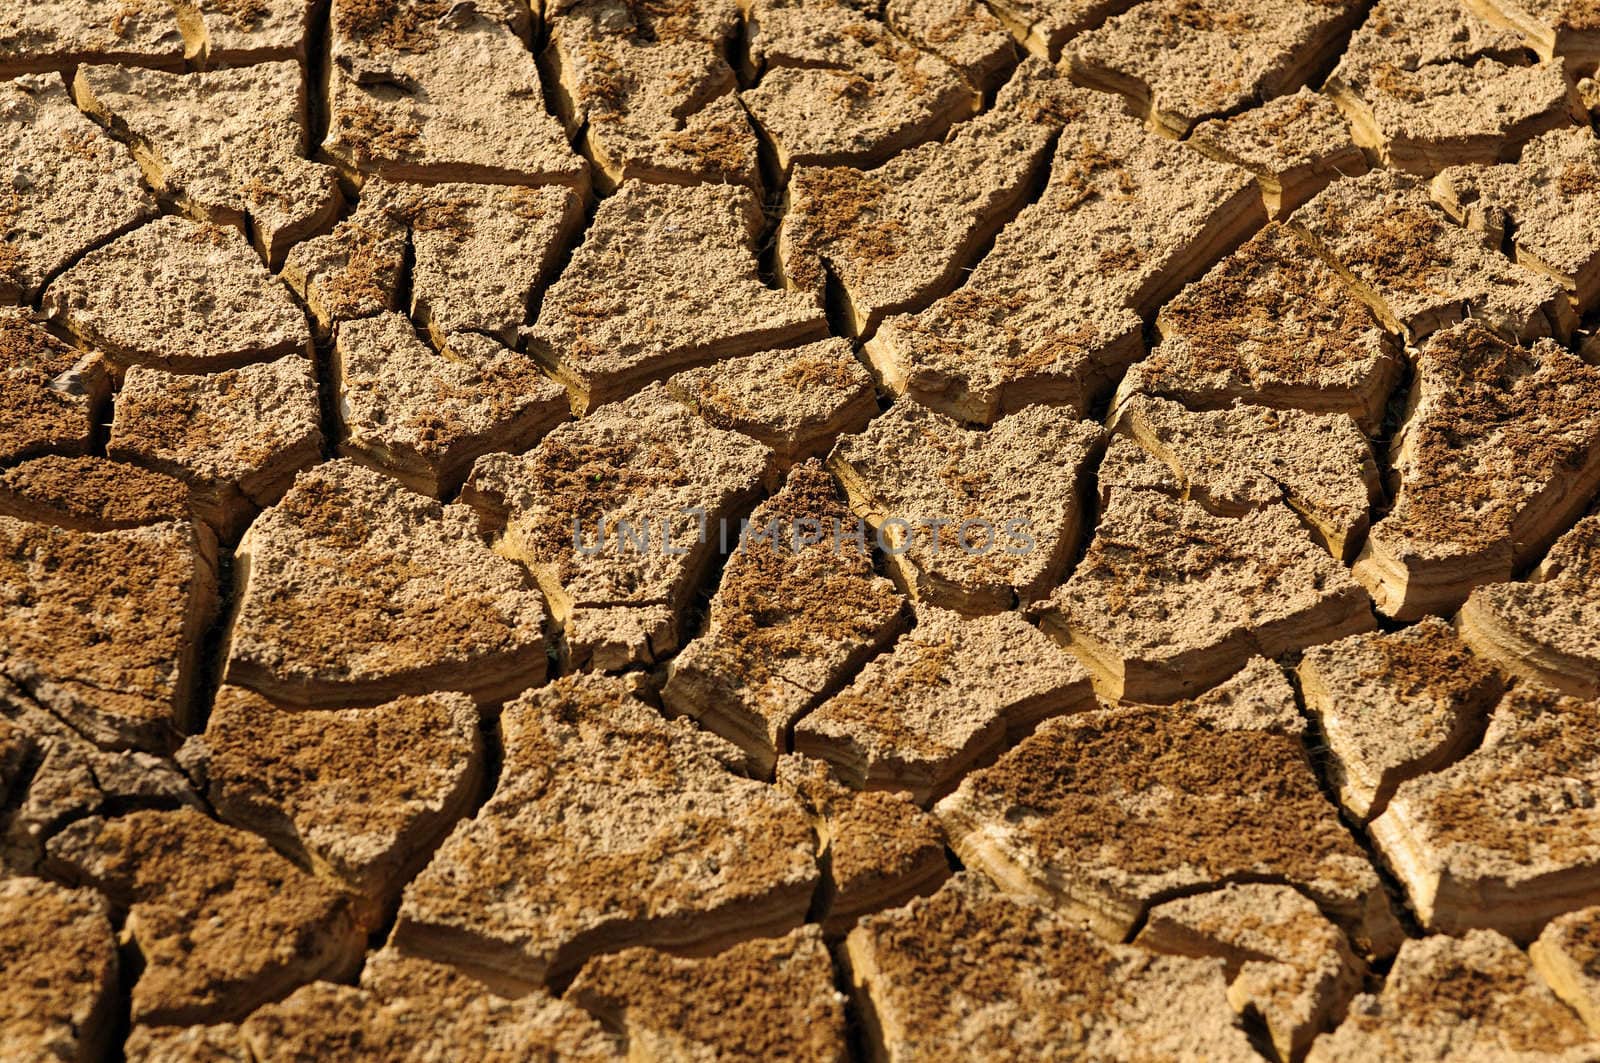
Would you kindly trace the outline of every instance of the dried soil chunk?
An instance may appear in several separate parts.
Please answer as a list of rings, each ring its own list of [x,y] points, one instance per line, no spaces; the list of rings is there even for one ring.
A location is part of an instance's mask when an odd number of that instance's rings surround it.
[[[1159,395],[1198,409],[1225,408],[1237,400],[1270,407],[1347,413],[1365,433],[1374,435],[1382,422],[1389,393],[1398,379],[1402,363],[1396,346],[1335,272],[1311,254],[1285,229],[1274,222],[1166,304],[1155,319],[1161,339],[1149,358],[1132,366],[1118,389],[1113,408],[1139,393]]]
[[[1517,35],[1478,20],[1457,0],[1382,0],[1355,34],[1324,88],[1349,118],[1357,145],[1374,151],[1387,167],[1429,175],[1454,164],[1496,162],[1514,155],[1517,145],[1548,130],[1571,124],[1582,112],[1573,99],[1560,63],[1527,65]]]
[[[933,891],[950,874],[939,822],[903,794],[853,790],[842,784],[826,762],[799,755],[781,757],[777,770],[777,785],[794,792],[810,815],[821,843],[819,857],[825,876],[820,897],[812,908],[829,938],[841,936],[855,926],[859,917]]]
[[[202,736],[187,743],[179,757],[190,775],[205,781],[207,797],[222,819],[272,840],[281,851],[303,853],[311,866],[341,880],[370,900],[386,904],[449,828],[472,809],[481,778],[483,751],[476,709],[466,695],[451,693],[402,698],[373,707],[329,710],[282,710],[252,691],[224,685]]]
[[[0,878],[0,975],[8,989],[0,1009],[0,1056],[12,1060],[75,1060],[100,1058],[110,1044],[118,967],[115,941],[105,900],[90,890],[71,890],[39,878]]]
[[[1376,78],[1386,66],[1400,73],[1438,64],[1470,64],[1482,56],[1506,62],[1519,62],[1526,52],[1518,35],[1477,16],[1468,5],[1446,0],[1380,0],[1351,40],[1341,60],[1340,71],[1368,80]]]
[[[1073,40],[1063,55],[1064,64],[1075,80],[1094,88],[1123,94],[1156,132],[1177,139],[1186,136],[1198,121],[1240,110],[1256,100],[1284,95],[1301,87],[1334,53],[1343,36],[1362,17],[1361,5],[1353,0],[1157,0],[1139,5]]]
[[[1600,814],[1584,796],[1600,782],[1600,760],[1591,737],[1600,715],[1600,702],[1568,698],[1524,684],[1507,695],[1493,712],[1481,747],[1445,769],[1401,783],[1383,814],[1371,822],[1370,833],[1408,892],[1419,921],[1428,929],[1453,934],[1472,927],[1491,927],[1526,941],[1552,916],[1600,902]]]
[[[1353,570],[1385,614],[1406,621],[1430,612],[1449,612],[1460,606],[1475,585],[1509,580],[1514,570],[1530,562],[1585,509],[1600,483],[1600,371],[1548,340],[1530,348],[1511,345],[1472,321],[1436,335],[1417,355],[1408,412],[1391,448],[1395,501],[1390,513],[1376,524]]]
[[[1149,136],[1127,117],[1100,112],[1067,128],[1057,145],[1050,181],[1042,199],[1028,207],[1003,230],[963,287],[919,313],[888,318],[865,349],[887,387],[962,420],[986,423],[1033,402],[1067,405],[1081,414],[1142,351],[1142,318],[1240,240],[1261,218],[1260,200],[1248,171],[1207,159],[1188,148]]]
[[[887,0],[883,7],[885,21],[896,34],[923,49],[932,52],[952,65],[977,89],[986,90],[994,87],[1016,58],[1016,47],[1004,24],[979,0]]]
[[[745,750],[759,774],[770,775],[776,756],[785,749],[795,720],[841,685],[866,660],[891,640],[903,624],[903,601],[890,582],[874,573],[872,558],[849,533],[856,521],[819,462],[811,461],[794,469],[781,491],[756,508],[750,519],[751,532],[730,559],[710,606],[706,631],[670,663],[662,701],[671,713],[689,716]]]
[[[843,780],[856,788],[904,790],[922,804],[947,791],[973,766],[988,762],[1046,718],[1096,707],[1092,689],[1084,669],[1014,612],[970,619],[942,609],[920,608],[916,628],[900,640],[891,652],[870,662],[851,685],[804,718],[796,727],[796,750],[830,762]]]
[[[259,1004],[284,996],[293,986],[322,977],[350,977],[360,965],[365,936],[353,917],[351,897],[298,869],[256,836],[218,824],[192,808],[171,812],[141,810],[113,819],[95,817],[71,824],[47,845],[53,871],[101,890],[126,917],[124,931],[146,965],[132,989],[131,1017],[134,1024],[181,1025],[241,1018]]]
[[[827,462],[844,487],[852,507],[875,530],[898,580],[917,601],[978,613],[1003,610],[1047,595],[1078,543],[1083,511],[1078,482],[1101,440],[1100,427],[1040,405],[1005,418],[988,431],[970,429],[914,403],[904,402],[875,420],[862,433],[840,440]]]
[[[288,487],[297,472],[320,461],[323,449],[317,384],[312,360],[296,354],[278,360],[205,375],[188,375],[139,366],[129,369],[115,405],[107,452],[114,458],[136,462],[188,482],[194,512],[231,541],[260,508],[274,503]]]
[[[658,385],[573,423],[557,427],[533,451],[521,456],[494,454],[478,459],[462,495],[498,533],[495,550],[526,565],[544,591],[556,620],[564,626],[570,663],[608,671],[663,658],[679,647],[679,620],[718,548],[720,521],[732,527],[773,478],[772,454],[756,441],[703,423]]]
[[[1589,117],[1591,122],[1600,104],[1600,84],[1592,77],[1579,77],[1574,86],[1574,94],[1580,107]]]
[[[583,414],[682,368],[737,355],[822,337],[828,330],[817,295],[770,290],[759,277],[756,250],[762,216],[755,198],[744,188],[720,185],[685,187],[630,182],[604,202],[562,277],[545,294],[537,323],[525,333],[529,347],[575,395],[574,406]]]
[[[366,184],[358,210],[327,235],[298,246],[286,259],[283,278],[305,299],[320,330],[327,333],[335,322],[369,317],[396,308],[409,236],[413,259],[410,281],[412,317],[427,328],[436,346],[446,346],[452,333],[465,330],[484,332],[512,344],[534,298],[549,278],[582,220],[582,200],[566,187],[533,188],[451,183],[399,186],[376,178]]]
[[[780,938],[745,941],[713,957],[692,960],[649,948],[634,948],[588,961],[564,997],[626,1033],[631,1057],[643,1059],[711,1059],[757,1063],[780,1061],[829,1063],[846,1058],[845,997],[834,987],[832,962],[819,930],[807,926]]]
[[[126,812],[130,808],[156,804],[166,807],[202,804],[186,779],[171,761],[144,751],[102,749],[84,734],[98,734],[43,700],[34,698],[0,674],[0,789],[9,790],[4,807],[0,807],[0,880],[15,874],[29,875],[41,872],[45,841],[68,824],[98,813]]]
[[[1290,884],[1310,896],[1370,954],[1387,954],[1401,937],[1380,879],[1321,792],[1305,753],[1292,691],[1278,667],[1258,658],[1241,675],[1176,708],[1143,706],[1089,712],[1048,720],[993,766],[972,774],[935,808],[965,867],[981,869],[1005,890],[1053,905],[1111,940],[1124,940],[1150,904],[1181,890],[1242,879]]]
[[[1129,437],[1116,434],[1111,436],[1098,470],[1098,503],[1101,510],[1107,506],[1111,497],[1127,489],[1159,492],[1174,498],[1182,497],[1183,486],[1171,468]]]
[[[1088,91],[1070,86],[1046,64],[1036,59],[1025,62],[988,113],[956,127],[947,140],[909,149],[871,172],[845,167],[799,167],[792,176],[787,191],[787,207],[778,237],[778,264],[788,284],[806,292],[824,284],[824,268],[840,290],[853,333],[869,336],[886,315],[918,310],[959,283],[977,253],[1022,206],[1063,125],[1102,106]]]
[[[181,69],[186,48],[170,3],[155,0],[30,0],[8,5],[0,15],[0,79],[22,74],[64,70],[84,62],[104,62]]]
[[[1130,946],[1103,943],[1069,919],[1036,905],[994,893],[972,875],[958,875],[933,896],[866,918],[846,941],[846,959],[875,1057],[897,1063],[963,1058],[1202,1059],[1225,1061],[1258,1059],[1228,1006],[1220,962],[1154,954]]]
[[[360,986],[386,1001],[404,998],[421,998],[442,1006],[463,1007],[482,999],[505,999],[491,986],[463,969],[450,964],[405,953],[386,943],[382,948],[368,953],[359,981]],[[539,991],[527,994],[528,999],[555,1000]],[[581,1010],[563,1005],[561,1010],[570,1010],[573,1014],[582,1015]]]
[[[386,310],[399,309],[398,296],[409,243],[409,224],[396,208],[398,197],[392,185],[377,178],[367,181],[355,213],[335,226],[330,233],[299,243],[287,253],[280,277],[305,303],[320,336],[326,336],[337,322],[372,316]]]
[[[312,29],[319,6],[316,0],[171,0],[187,44],[186,51],[190,57],[201,56],[208,66],[234,65],[293,59],[305,63],[309,57]]]
[[[451,336],[443,353],[430,349],[403,314],[390,313],[341,324],[330,363],[338,396],[342,435],[339,452],[385,469],[416,491],[438,497],[457,489],[477,457],[492,451],[526,449],[571,415],[567,392],[545,376],[531,359],[479,334],[464,333]]]
[[[92,456],[69,457],[46,456],[19,464],[0,475],[0,514],[79,531],[106,531],[191,519],[188,487],[184,483],[161,473]]]
[[[378,175],[397,180],[569,185],[582,191],[588,184],[588,165],[569,145],[558,121],[548,112],[534,55],[527,47],[529,8],[516,0],[479,0],[468,7],[448,0],[334,0],[329,19],[329,126],[322,153],[359,177]]]
[[[1135,943],[1157,951],[1197,957],[1221,956],[1230,982],[1227,998],[1237,1011],[1261,1015],[1280,1060],[1299,1059],[1317,1034],[1343,1015],[1346,1004],[1361,988],[1366,966],[1351,953],[1345,934],[1324,918],[1314,903],[1290,886],[1246,883],[1155,906]]]
[[[557,187],[533,188],[452,184],[396,191],[396,209],[411,222],[414,259],[412,278],[412,317],[426,327],[440,347],[450,333],[467,330],[488,333],[507,343],[514,343],[535,291],[546,283],[583,219],[582,201],[572,189]]]
[[[749,59],[762,74],[756,86],[741,93],[746,108],[773,148],[778,167],[785,175],[795,165],[875,166],[915,143],[939,137],[954,121],[977,112],[982,99],[956,68],[940,57],[907,44],[886,25],[845,0],[747,0]]]
[[[592,955],[634,944],[708,953],[747,937],[782,933],[802,922],[817,880],[813,834],[798,802],[763,783],[733,775],[722,765],[727,745],[681,721],[669,722],[637,697],[638,679],[583,675],[564,678],[508,704],[501,718],[505,757],[498,790],[475,818],[458,826],[423,873],[406,888],[392,942],[409,953],[445,960],[513,985],[529,986],[574,970]]]
[[[1269,217],[1281,218],[1338,178],[1363,174],[1368,167],[1364,156],[1352,139],[1348,124],[1330,98],[1302,87],[1297,93],[1270,100],[1262,106],[1231,117],[1208,120],[1195,127],[1189,143],[1207,156],[1245,168],[1256,175]]]
[[[1559,64],[1508,65],[1486,57],[1471,64],[1431,64],[1411,73],[1389,68],[1372,85],[1350,90],[1331,78],[1327,90],[1344,108],[1358,145],[1375,152],[1386,167],[1426,175],[1456,165],[1501,161],[1519,145],[1550,130],[1569,126],[1580,111],[1569,91]]]
[[[872,376],[855,356],[848,340],[836,337],[796,347],[762,352],[679,373],[666,383],[673,396],[715,427],[737,431],[756,439],[773,449],[784,466],[827,451],[840,435],[860,431],[879,412]]]
[[[1455,226],[1429,200],[1425,184],[1415,178],[1379,170],[1355,179],[1337,182],[1295,212],[1287,224],[1320,257],[1343,276],[1355,292],[1391,330],[1413,343],[1468,316],[1518,339],[1567,335],[1572,323],[1572,308],[1560,283],[1510,262],[1480,234]]]
[[[92,444],[94,427],[110,394],[110,381],[103,361],[99,355],[78,351],[54,338],[23,308],[0,308],[0,466],[47,452],[73,456],[87,453]]]
[[[113,747],[166,748],[192,721],[192,691],[202,636],[215,610],[215,543],[208,530],[176,522],[105,532],[82,532],[0,516],[0,647],[0,671],[42,705],[94,741]]]
[[[686,0],[682,3],[641,5],[619,3],[614,0],[565,0],[549,5],[549,39],[544,58],[555,76],[555,90],[570,134],[583,133],[587,155],[596,163],[595,183],[607,191],[630,179],[677,184],[727,182],[760,188],[756,137],[736,96],[737,80],[727,58],[739,25],[739,7],[733,0]]]
[[[280,503],[257,518],[239,545],[234,579],[239,591],[225,678],[291,705],[326,706],[368,704],[432,690],[460,690],[483,702],[507,696],[545,678],[547,664],[542,635],[545,612],[541,599],[514,564],[494,555],[482,544],[470,511],[415,494],[387,476],[339,459],[302,473]]]
[[[538,992],[514,1001],[483,994],[444,1001],[421,994],[391,999],[362,989],[321,981],[303,986],[283,1000],[263,1005],[241,1023],[186,1028],[135,1028],[128,1041],[129,1063],[249,1063],[253,1060],[308,1060],[337,1059],[351,1063],[389,1063],[394,1060],[427,1061],[466,1058],[491,1060],[526,1059],[573,1061],[616,1061],[622,1058],[620,1047],[593,1019],[572,1005]]]
[[[1306,1063],[1353,1063],[1375,1059],[1565,1061],[1593,1059],[1597,1049],[1584,1027],[1538,976],[1526,956],[1504,937],[1491,931],[1475,930],[1459,938],[1441,935],[1405,941],[1380,993],[1357,996],[1343,1025],[1314,1042]]]
[[[255,1059],[241,1038],[237,1026],[226,1023],[198,1026],[138,1026],[129,1031],[123,1046],[126,1063],[255,1063]]]
[[[1512,231],[1517,263],[1558,279],[1571,295],[1579,313],[1586,313],[1600,302],[1600,166],[1600,143],[1588,126],[1559,129],[1540,136],[1524,146],[1519,162],[1491,166],[1451,167],[1432,180],[1432,195],[1452,216],[1499,243]]]
[[[0,83],[0,156],[7,159],[9,175],[0,198],[0,305],[34,301],[45,283],[90,249],[156,215],[156,202],[140,182],[139,171],[120,146],[78,111],[58,77],[30,76]],[[0,78],[5,64],[5,21],[10,15],[0,12]]]
[[[1473,590],[1455,621],[1463,640],[1472,648],[1511,673],[1568,694],[1590,698],[1600,697],[1600,515],[1587,516],[1562,536],[1526,582],[1491,583]]]
[[[311,338],[304,315],[236,229],[198,224],[166,215],[90,253],[50,285],[44,301],[55,320],[86,346],[105,352],[114,362],[186,371],[213,371],[301,352],[310,354]]]
[[[1240,404],[1226,410],[1191,412],[1166,399],[1133,396],[1119,410],[1114,424],[1167,464],[1182,483],[1185,494],[1213,512],[1233,516],[1282,501],[1299,513],[1334,556],[1347,561],[1367,530],[1370,508],[1380,497],[1378,470],[1367,440],[1348,417],[1336,413],[1320,414]]]
[[[1315,544],[1287,506],[1270,505],[1235,518],[1214,516],[1196,502],[1169,498],[1154,490],[1110,490],[1094,540],[1072,575],[1041,608],[1041,626],[1084,661],[1103,697],[1163,703],[1197,693],[1238,670],[1254,654],[1272,657],[1374,627],[1369,598],[1343,567]]]
[[[0,1018],[0,1051],[9,1059],[96,1059],[108,1046],[117,969],[116,945],[105,900],[89,890],[70,890],[42,879],[19,877],[0,880],[0,971],[11,990]]]
[[[197,220],[235,227],[251,235],[263,257],[276,269],[291,245],[330,224],[341,202],[333,168],[307,161],[307,100],[301,66],[293,61],[195,74],[178,74],[110,66],[80,67],[73,82],[74,97],[86,112],[128,142],[151,187]]]
[[[1495,667],[1470,653],[1443,620],[1431,618],[1400,632],[1361,634],[1308,650],[1298,669],[1306,709],[1319,721],[1329,757],[1324,770],[1342,805],[1352,817],[1364,822],[1382,812],[1396,788],[1403,781],[1438,769],[1460,757],[1480,735],[1489,713],[1504,691],[1504,680]]]
[[[1058,58],[1065,43],[1080,33],[1098,26],[1108,18],[1133,6],[1138,0],[997,0],[989,7],[1025,48],[1035,56],[1051,60]]]
[[[1545,60],[1562,55],[1574,69],[1592,69],[1600,59],[1600,23],[1592,4],[1576,0],[1467,0],[1466,6],[1481,17],[1514,30]]]
[[[1529,956],[1536,970],[1562,1000],[1578,1013],[1593,1035],[1600,1036],[1600,908],[1587,908],[1554,918],[1529,948]]]

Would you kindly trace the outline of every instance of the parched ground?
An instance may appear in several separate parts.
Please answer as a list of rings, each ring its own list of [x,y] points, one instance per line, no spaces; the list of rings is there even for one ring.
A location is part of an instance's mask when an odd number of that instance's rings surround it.
[[[926,1061],[973,1060],[1590,1061],[1600,1059],[1600,19],[1595,3],[1527,0],[0,0],[0,1061]]]

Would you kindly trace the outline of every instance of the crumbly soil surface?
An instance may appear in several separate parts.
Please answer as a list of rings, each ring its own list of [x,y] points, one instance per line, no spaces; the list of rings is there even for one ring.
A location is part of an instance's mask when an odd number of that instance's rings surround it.
[[[1582,0],[0,0],[0,1059],[101,1061],[448,1060],[940,1061],[955,1059],[1596,1060],[1600,1041],[1600,12]]]

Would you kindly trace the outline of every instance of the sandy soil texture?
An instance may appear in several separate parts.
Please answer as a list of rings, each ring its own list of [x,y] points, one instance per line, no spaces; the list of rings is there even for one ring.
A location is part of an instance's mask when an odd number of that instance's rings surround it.
[[[1600,5],[1593,0],[0,0],[0,1063],[1142,1061],[1600,1061]]]

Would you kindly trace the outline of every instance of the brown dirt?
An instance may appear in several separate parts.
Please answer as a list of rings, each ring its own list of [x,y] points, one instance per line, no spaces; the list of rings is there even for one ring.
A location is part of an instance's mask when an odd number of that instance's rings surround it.
[[[452,7],[451,0],[342,0],[337,6],[339,14],[338,31],[352,38],[361,40],[374,51],[426,51],[434,45],[437,21]],[[242,0],[247,4],[259,4],[263,0]]]
[[[1161,873],[1180,860],[1221,867],[1269,867],[1297,882],[1316,877],[1323,850],[1349,844],[1318,789],[1295,738],[1221,729],[1179,713],[1144,711],[1119,716],[1099,727],[1063,728],[1059,738],[1037,737],[1014,750],[988,776],[1012,804],[1044,818],[1037,828],[1043,858],[1088,847],[1108,849],[1114,865],[1134,874]],[[1138,792],[1151,786],[1168,795],[1158,825],[1124,812],[1107,796]],[[1256,810],[1248,817],[1218,795],[1242,789]],[[1285,839],[1304,835],[1304,842],[1287,845]]]
[[[832,574],[867,568],[869,562],[835,554],[827,540],[797,556],[790,544],[750,540],[735,563],[735,569],[722,584],[711,615],[733,647],[736,667],[751,686],[764,682],[773,667],[786,658],[812,653],[817,641],[870,640],[882,622],[886,596],[883,588],[863,579],[829,579]],[[855,519],[838,494],[831,477],[817,463],[796,467],[778,497],[782,504],[762,507],[758,516],[790,530],[804,520],[818,521],[827,529],[837,520],[850,527]]]
[[[1600,904],[1600,707],[1566,661],[1593,662],[1598,540],[1567,535],[1600,491],[1599,150],[1562,73],[1592,68],[1598,0],[543,0],[0,0],[0,644],[0,986],[0,1058],[700,1059],[1245,1058],[1264,1027],[1289,1059],[1600,1054],[1600,1040],[1525,961],[1543,921]],[[1503,587],[1542,593],[1521,666],[1458,608]],[[1204,949],[1170,952],[1131,931],[1187,904],[1231,920]],[[1233,944],[1305,932],[1323,957],[1365,956],[1365,997],[1321,968]],[[1023,519],[1030,549],[957,550],[956,526]],[[822,526],[822,543],[716,542],[750,518]],[[943,522],[943,551],[874,545],[888,519]],[[257,79],[261,112],[209,117],[228,79]],[[1600,919],[1584,920],[1562,946],[1600,983]],[[672,546],[621,547],[617,519],[672,523]],[[318,198],[279,179],[283,159],[324,175]],[[1299,906],[1298,922],[1250,907],[1273,890]],[[694,506],[708,511],[708,541],[681,539]]]
[[[1326,304],[1326,291],[1314,285],[1304,266],[1305,252],[1280,241],[1252,240],[1205,278],[1169,304],[1162,313],[1169,331],[1188,337],[1195,347],[1190,357],[1204,370],[1226,369],[1236,363],[1238,348],[1270,329],[1275,322],[1305,309],[1313,300]],[[1338,303],[1320,331],[1321,343],[1297,348],[1282,344],[1257,345],[1266,349],[1253,360],[1261,371],[1302,367],[1308,354],[1319,367],[1333,368],[1343,364],[1346,356],[1367,334],[1373,325],[1371,315],[1359,301],[1347,297]],[[1258,283],[1263,276],[1271,276],[1271,284]]]

